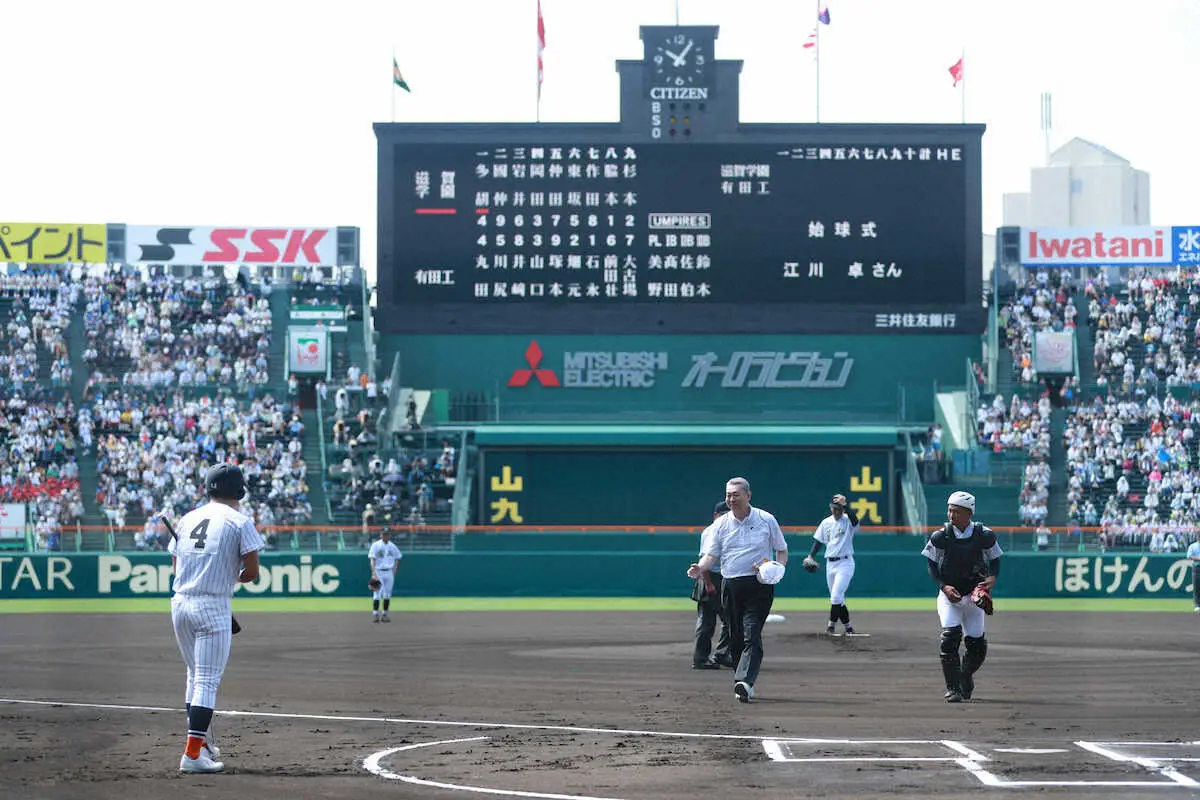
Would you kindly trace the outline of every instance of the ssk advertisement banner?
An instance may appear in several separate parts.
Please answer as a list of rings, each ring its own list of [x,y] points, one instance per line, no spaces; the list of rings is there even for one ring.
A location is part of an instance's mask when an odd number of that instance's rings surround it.
[[[131,225],[126,227],[126,261],[131,264],[204,265],[254,264],[299,267],[336,265],[336,229],[332,227],[256,227],[236,226],[216,227],[206,226],[176,227]]]

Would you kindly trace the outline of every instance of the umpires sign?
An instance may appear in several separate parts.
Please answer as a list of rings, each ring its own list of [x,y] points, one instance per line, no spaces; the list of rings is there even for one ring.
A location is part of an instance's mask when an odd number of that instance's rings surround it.
[[[322,327],[288,326],[288,364],[289,372],[300,373],[326,373],[328,369],[328,352],[329,346],[328,329]]]

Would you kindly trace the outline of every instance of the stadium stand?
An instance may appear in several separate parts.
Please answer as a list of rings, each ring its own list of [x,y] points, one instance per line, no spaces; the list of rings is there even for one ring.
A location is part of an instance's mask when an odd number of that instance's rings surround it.
[[[0,275],[0,330],[4,331],[7,348],[0,350],[0,502],[27,502],[36,525],[38,549],[60,550],[64,527],[75,524],[83,515],[79,465],[76,458],[79,439],[74,406],[67,390],[74,376],[65,340],[79,288],[66,271],[50,268],[36,268]]]

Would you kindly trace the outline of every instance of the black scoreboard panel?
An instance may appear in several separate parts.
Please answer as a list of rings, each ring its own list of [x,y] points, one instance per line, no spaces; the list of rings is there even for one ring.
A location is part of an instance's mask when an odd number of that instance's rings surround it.
[[[381,176],[381,198],[390,208],[381,228],[381,329],[433,333],[862,332],[961,333],[981,330],[978,144],[891,142],[630,144],[598,138],[590,143],[539,140],[478,143],[413,142],[393,145],[390,169]]]

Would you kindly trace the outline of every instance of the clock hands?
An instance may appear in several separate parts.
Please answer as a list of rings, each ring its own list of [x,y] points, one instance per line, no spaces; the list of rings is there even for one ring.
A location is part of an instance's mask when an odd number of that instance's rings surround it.
[[[687,55],[693,46],[694,44],[694,40],[689,40],[683,50],[678,55],[669,50],[663,49],[664,54],[672,59],[674,67],[679,67],[685,65]]]
[[[694,40],[689,40],[681,53],[675,59],[675,66],[680,66],[684,64],[688,53],[694,45]]]

